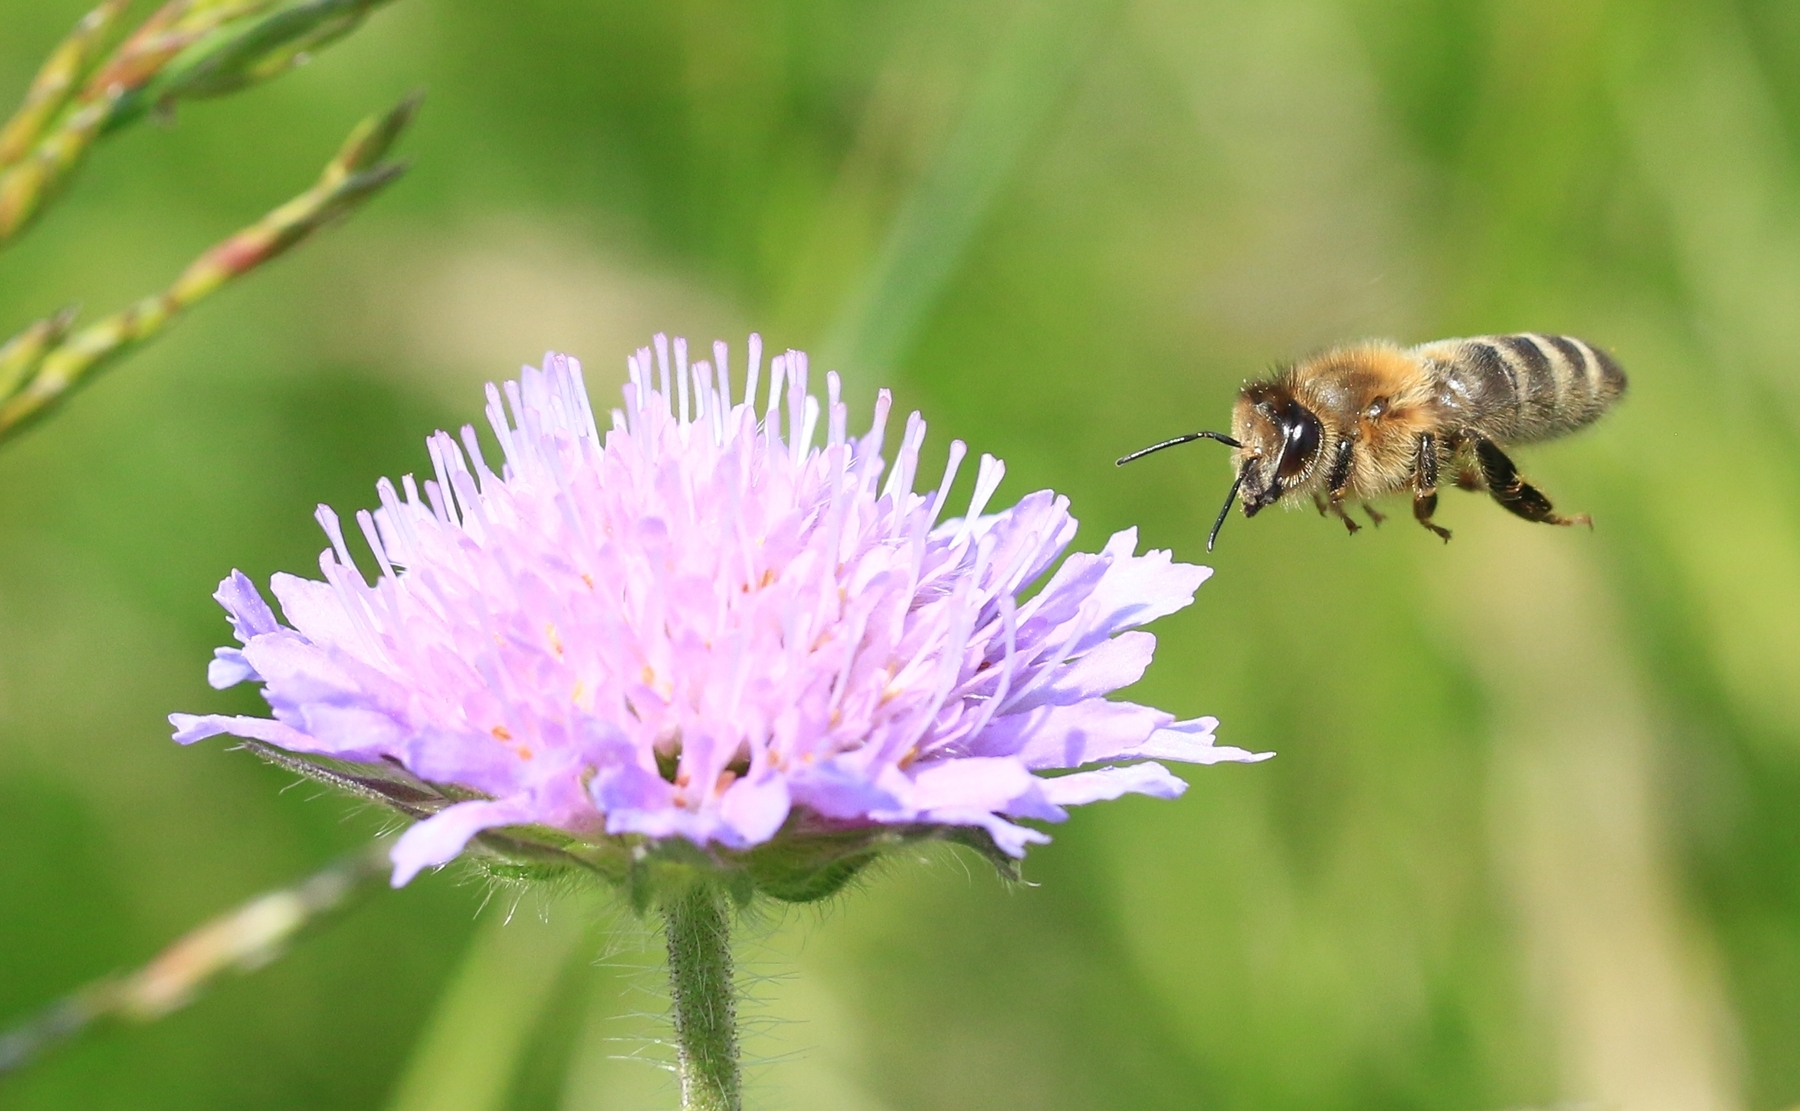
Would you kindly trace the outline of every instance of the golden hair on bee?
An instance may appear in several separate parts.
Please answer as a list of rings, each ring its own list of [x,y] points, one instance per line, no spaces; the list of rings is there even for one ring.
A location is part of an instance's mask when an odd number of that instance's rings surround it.
[[[1523,480],[1502,447],[1557,438],[1592,423],[1624,393],[1627,379],[1618,364],[1603,350],[1568,336],[1525,333],[1442,340],[1407,348],[1379,340],[1325,351],[1242,388],[1233,407],[1231,434],[1203,430],[1158,443],[1117,460],[1120,465],[1177,444],[1212,438],[1230,447],[1235,477],[1207,540],[1210,551],[1235,499],[1247,518],[1276,503],[1312,500],[1322,514],[1336,515],[1353,534],[1359,527],[1344,510],[1345,501],[1359,500],[1375,525],[1385,519],[1368,502],[1395,492],[1410,490],[1415,520],[1447,542],[1452,533],[1433,522],[1441,475],[1465,490],[1486,491],[1499,505],[1527,520],[1556,525],[1593,524],[1587,516],[1560,517],[1542,492]]]

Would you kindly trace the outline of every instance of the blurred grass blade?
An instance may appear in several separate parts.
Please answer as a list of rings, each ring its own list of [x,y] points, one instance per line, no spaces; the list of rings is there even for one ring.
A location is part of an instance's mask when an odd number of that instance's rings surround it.
[[[273,0],[217,0],[213,3],[170,0],[147,19],[112,56],[106,65],[92,77],[82,91],[80,101],[93,104],[110,102],[114,105],[155,78],[163,68],[189,48],[233,20],[258,13],[270,6]]]
[[[314,187],[202,254],[167,289],[81,331],[44,354],[34,375],[0,405],[0,443],[50,410],[107,365],[159,334],[175,317],[228,282],[273,259],[333,221],[348,214],[402,174],[407,163],[382,160],[418,110],[420,97],[414,94],[384,116],[367,119],[354,130]]]
[[[304,62],[311,54],[354,30],[373,10],[390,0],[306,0],[255,16],[232,21],[186,51],[116,109],[104,128],[107,133],[129,124],[150,108],[170,109],[176,101],[224,95],[278,75]]]
[[[111,0],[47,61],[19,116],[4,134],[11,158],[0,158],[0,248],[27,228],[73,175],[96,140],[132,124],[153,109],[170,109],[178,100],[223,95],[278,75],[303,62],[312,53],[354,30],[383,0],[171,0],[156,10],[105,59],[93,65],[93,53],[119,12]],[[106,26],[87,35],[88,23],[98,20]],[[69,92],[90,67],[78,93]]]
[[[16,163],[27,153],[66,104],[88,72],[129,0],[107,0],[85,16],[70,35],[55,48],[34,79],[20,108],[0,132],[0,170]]]
[[[43,135],[34,149],[0,175],[0,247],[29,227],[81,163],[88,149],[105,129],[114,112],[175,57],[224,21],[268,0],[239,0],[202,6],[184,0],[172,0],[153,13],[89,77],[56,126]]]
[[[322,182],[336,183],[345,175],[356,174],[374,167],[388,152],[416,115],[422,100],[423,93],[414,92],[383,116],[365,119],[355,127],[322,177]]]
[[[9,398],[37,371],[48,351],[62,342],[74,320],[77,310],[71,306],[48,318],[36,322],[0,347],[0,403]]]
[[[1006,34],[978,80],[961,119],[925,175],[906,196],[893,219],[887,238],[856,291],[837,317],[822,346],[823,366],[841,362],[865,373],[890,372],[905,355],[916,332],[936,304],[1005,186],[1066,100],[1067,91],[1086,68],[1086,59],[1106,41],[1105,28],[1117,16],[1117,2],[1079,3],[1068,0],[1037,0],[1020,5]]]
[[[129,974],[104,978],[76,991],[0,1037],[0,1075],[17,1070],[55,1045],[107,1021],[145,1023],[163,1017],[192,1001],[200,991],[226,971],[251,972],[275,959],[303,930],[318,925],[362,895],[385,888],[390,869],[387,842],[383,841],[336,861],[297,884],[261,896],[185,935],[141,968]]]
[[[493,916],[472,939],[468,951],[422,1033],[388,1103],[388,1111],[497,1111],[506,1106],[510,1089],[531,1046],[531,1036],[539,1018],[600,904],[591,891],[557,903],[554,915]]]
[[[4,246],[30,225],[77,167],[91,145],[105,114],[102,105],[87,105],[76,110],[67,121],[42,140],[32,153],[0,174],[0,247]]]

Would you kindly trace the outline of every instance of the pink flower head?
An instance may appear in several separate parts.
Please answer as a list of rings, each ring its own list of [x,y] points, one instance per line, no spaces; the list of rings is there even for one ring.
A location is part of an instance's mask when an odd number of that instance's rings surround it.
[[[213,687],[260,681],[274,718],[170,715],[182,744],[223,733],[381,776],[396,765],[439,792],[393,849],[395,885],[455,857],[478,832],[506,826],[546,827],[580,841],[683,839],[711,854],[749,851],[788,832],[971,827],[1011,858],[1047,837],[1017,820],[1061,821],[1067,807],[1133,792],[1174,798],[1186,785],[1155,760],[1207,763],[1260,757],[1213,744],[1213,718],[1179,722],[1160,710],[1104,697],[1141,677],[1155,640],[1136,627],[1187,605],[1210,569],[1173,562],[1168,552],[1135,553],[1135,530],[1117,533],[1099,554],[1075,553],[1050,572],[1077,529],[1064,498],[1042,490],[997,513],[987,509],[1005,468],[984,455],[966,512],[945,520],[945,500],[966,448],[956,441],[936,490],[913,490],[926,424],[913,413],[888,470],[881,452],[892,397],[882,390],[868,434],[850,436],[837,374],[829,374],[826,406],[808,392],[806,356],[794,351],[771,360],[766,407],[755,409],[761,341],[751,336],[747,386],[734,402],[725,344],[714,344],[714,361],[689,363],[683,340],[631,357],[623,406],[600,433],[576,361],[556,354],[488,395],[487,416],[505,462],[492,470],[472,427],[428,439],[435,478],[377,483],[381,508],[355,516],[379,573],[372,585],[355,564],[336,514],[321,505],[323,582],[277,573],[270,584],[288,623],[279,621],[248,578],[237,571],[217,591],[242,648],[219,648],[208,674]]]

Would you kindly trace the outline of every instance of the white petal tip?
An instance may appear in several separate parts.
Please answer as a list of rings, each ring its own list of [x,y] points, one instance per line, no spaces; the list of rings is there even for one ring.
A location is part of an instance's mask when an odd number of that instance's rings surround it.
[[[1189,762],[1201,764],[1213,764],[1227,762],[1252,763],[1261,762],[1271,758],[1277,754],[1273,751],[1263,752],[1252,752],[1244,749],[1227,746],[1213,746],[1207,750],[1202,758],[1190,760]]]

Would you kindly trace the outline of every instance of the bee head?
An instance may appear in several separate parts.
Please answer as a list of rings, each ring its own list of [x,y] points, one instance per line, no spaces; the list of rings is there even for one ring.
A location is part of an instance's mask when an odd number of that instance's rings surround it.
[[[1233,453],[1239,470],[1240,491],[1245,515],[1251,517],[1303,483],[1313,472],[1319,459],[1322,436],[1320,421],[1279,382],[1264,382],[1246,387],[1240,394],[1233,413],[1233,434],[1243,445]]]

